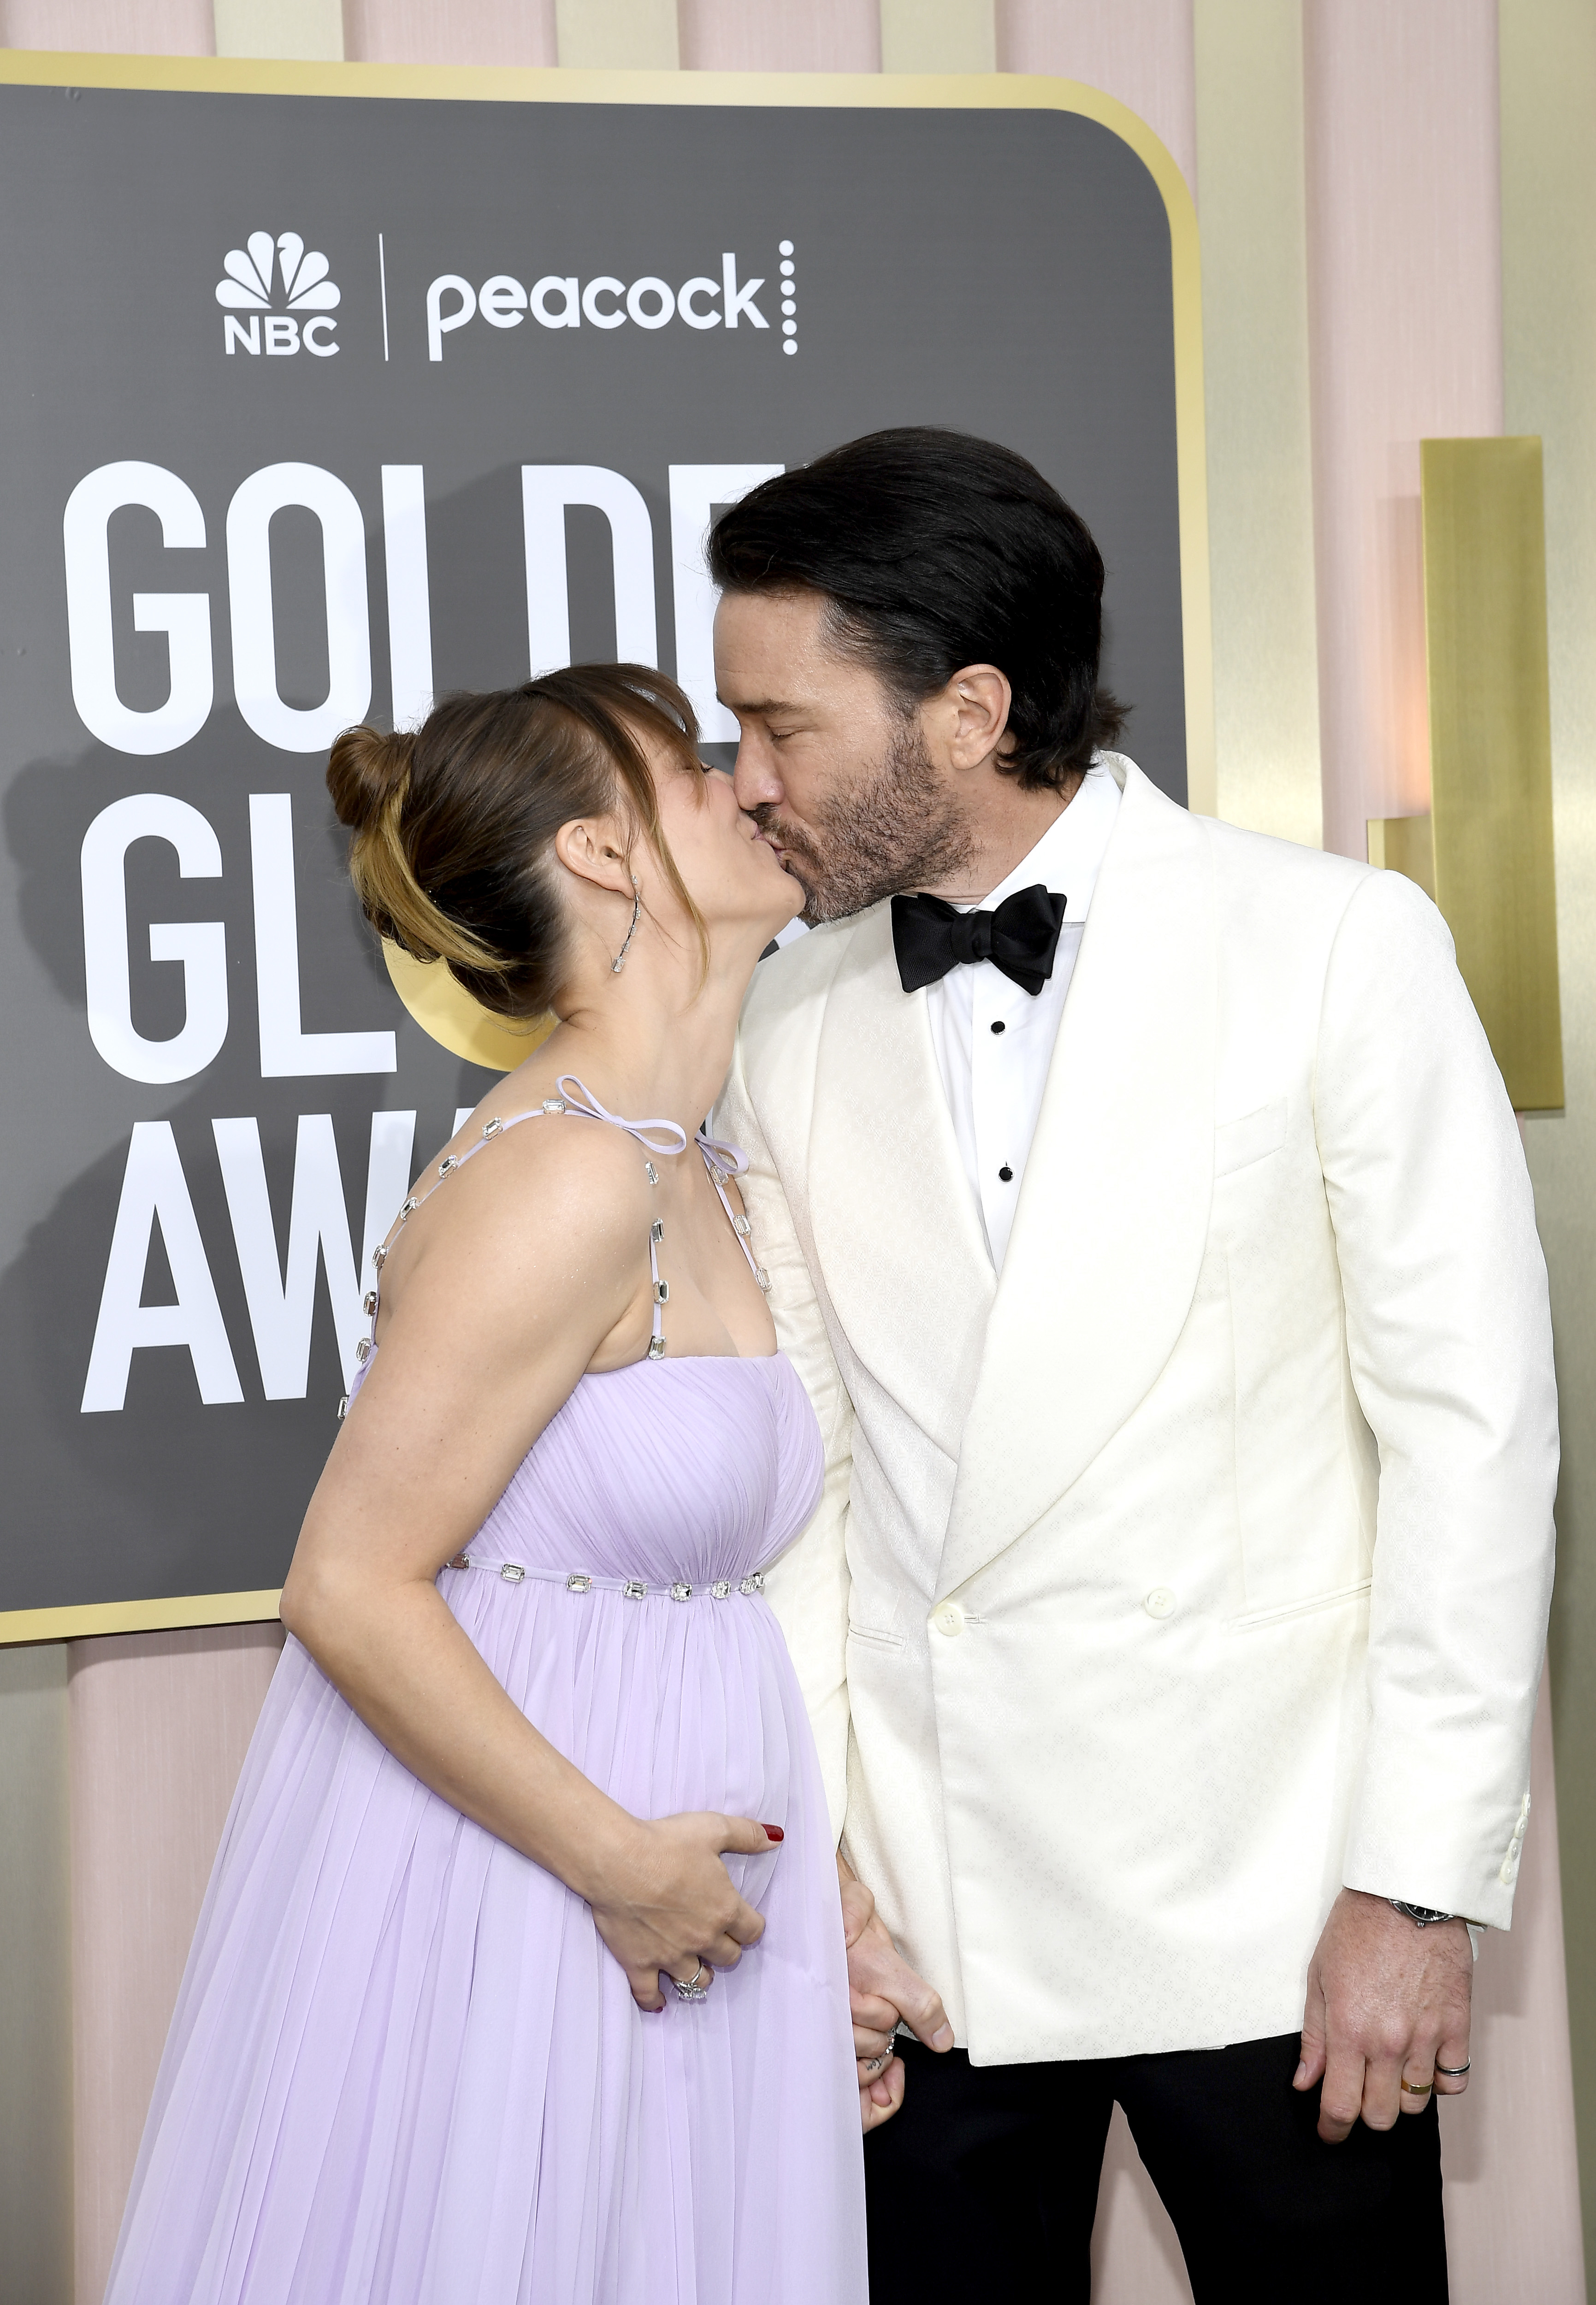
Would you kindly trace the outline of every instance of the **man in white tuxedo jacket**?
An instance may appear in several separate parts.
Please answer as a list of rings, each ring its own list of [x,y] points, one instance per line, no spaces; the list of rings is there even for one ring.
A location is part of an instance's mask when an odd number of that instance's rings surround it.
[[[1041,2299],[1082,2297],[1104,2135],[1116,2097],[1178,2228],[1198,2299],[1340,2296],[1354,2278],[1406,2299],[1446,2296],[1435,2095],[1467,2085],[1471,1935],[1508,1924],[1529,1805],[1529,1745],[1551,1578],[1557,1433],[1545,1277],[1516,1124],[1436,909],[1405,879],[1187,814],[1112,746],[1120,710],[1097,685],[1102,566],[1083,524],[1023,459],[958,435],[879,434],[768,482],[723,516],[712,537],[719,691],[741,722],[737,792],[806,889],[813,929],[760,967],[717,1126],[751,1155],[744,1191],[781,1337],[819,1407],[829,1446],[826,1502],[769,1584],[813,1712],[850,1888],[875,2304],[979,2295],[1009,2280]]]

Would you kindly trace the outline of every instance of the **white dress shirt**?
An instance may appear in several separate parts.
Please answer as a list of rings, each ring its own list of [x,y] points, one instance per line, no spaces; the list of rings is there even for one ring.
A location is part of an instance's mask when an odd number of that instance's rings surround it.
[[[1052,975],[1034,997],[989,962],[957,965],[927,990],[928,1015],[938,1070],[964,1168],[980,1212],[993,1265],[1001,1272],[1059,1025],[1095,881],[1120,805],[1120,789],[1106,766],[1091,768],[1074,797],[1029,853],[987,897],[958,909],[994,911],[1006,897],[1040,882],[1067,899]]]

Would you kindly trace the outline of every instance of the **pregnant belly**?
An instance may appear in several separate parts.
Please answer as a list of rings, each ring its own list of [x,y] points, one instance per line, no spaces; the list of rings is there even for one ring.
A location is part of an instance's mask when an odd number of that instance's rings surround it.
[[[801,1771],[798,1743],[808,1729],[780,1630],[763,1599],[739,1595],[675,1603],[664,1595],[634,1601],[598,1588],[577,1595],[551,1584],[505,1585],[499,1579],[461,1571],[440,1580],[446,1599],[506,1692],[550,1743],[619,1805],[642,1819],[705,1811],[791,1829]],[[774,1850],[755,1856],[727,1854],[727,1870],[748,1902],[760,1908],[777,1858]]]

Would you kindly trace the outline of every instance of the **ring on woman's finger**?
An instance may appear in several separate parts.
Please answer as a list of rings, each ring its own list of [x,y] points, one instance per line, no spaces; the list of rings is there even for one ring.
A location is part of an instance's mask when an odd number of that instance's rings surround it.
[[[1412,2083],[1404,2076],[1400,2085],[1402,2092],[1415,2097],[1429,2097],[1433,2088],[1433,2078],[1420,2084]]]
[[[1464,2063],[1457,2068],[1447,2068],[1437,2064],[1434,2070],[1437,2075],[1451,2079],[1462,2078],[1469,2072],[1473,2058],[1465,2058]]]
[[[709,1974],[700,1958],[693,1974],[686,1980],[672,1978],[674,1988],[679,1997],[685,2002],[701,2001],[708,1996]]]

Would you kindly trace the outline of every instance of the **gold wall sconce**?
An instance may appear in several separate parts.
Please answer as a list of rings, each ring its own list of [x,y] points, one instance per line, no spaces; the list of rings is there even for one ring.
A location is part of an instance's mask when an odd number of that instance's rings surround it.
[[[1564,1103],[1554,868],[1541,440],[1537,437],[1428,440],[1421,443],[1422,553],[1431,787],[1429,815],[1369,821],[1368,860],[1413,878],[1437,903],[1454,937],[1459,965],[1517,1111],[1557,1110]]]

